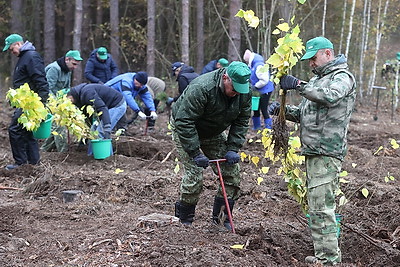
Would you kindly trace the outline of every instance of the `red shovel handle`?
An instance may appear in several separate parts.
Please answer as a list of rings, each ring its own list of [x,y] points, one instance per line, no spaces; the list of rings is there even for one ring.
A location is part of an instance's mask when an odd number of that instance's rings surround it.
[[[232,216],[228,200],[226,192],[222,175],[219,163],[220,162],[226,161],[226,159],[218,159],[214,160],[210,160],[209,162],[215,162],[217,167],[219,178],[223,195],[225,203],[225,207],[227,211],[229,222],[232,229],[232,233],[235,233],[235,230],[232,218]]]

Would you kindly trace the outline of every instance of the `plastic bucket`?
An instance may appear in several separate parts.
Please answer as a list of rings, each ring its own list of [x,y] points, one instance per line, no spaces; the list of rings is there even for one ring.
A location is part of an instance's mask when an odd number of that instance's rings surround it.
[[[53,117],[53,115],[49,113],[44,121],[40,124],[39,128],[35,131],[33,131],[33,136],[38,139],[45,139],[49,137],[51,133],[51,128]]]
[[[339,214],[335,214],[336,222],[336,224],[337,230],[336,235],[338,239],[340,237],[341,229],[341,222],[343,218],[343,215]],[[306,214],[306,215],[308,222],[308,226],[311,227],[311,220],[309,214]]]
[[[112,142],[111,144],[112,139],[93,139],[95,140],[91,140],[93,155],[95,159],[104,159],[110,156],[111,156],[112,146]]]
[[[253,111],[257,111],[259,108],[260,97],[252,96],[252,109]]]

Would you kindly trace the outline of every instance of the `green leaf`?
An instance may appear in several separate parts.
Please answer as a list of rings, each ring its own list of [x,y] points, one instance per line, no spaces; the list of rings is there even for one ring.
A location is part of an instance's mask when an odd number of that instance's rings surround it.
[[[369,194],[369,193],[368,189],[364,188],[361,190],[361,192],[365,198],[367,198]]]
[[[240,9],[235,16],[242,18],[244,17],[244,10]]]
[[[348,201],[344,195],[340,197],[339,202],[339,206],[341,206],[345,205]]]
[[[301,4],[303,4],[307,1],[305,0],[299,0],[297,1]]]
[[[346,171],[342,171],[339,175],[339,177],[344,177],[348,175],[348,172]]]
[[[391,143],[393,149],[398,149],[399,148],[399,144],[397,143],[395,139],[392,139],[390,143]]]

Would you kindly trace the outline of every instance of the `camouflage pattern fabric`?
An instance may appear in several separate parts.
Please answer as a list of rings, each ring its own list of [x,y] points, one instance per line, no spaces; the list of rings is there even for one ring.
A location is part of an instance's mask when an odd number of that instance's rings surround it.
[[[286,106],[286,111],[287,119],[294,121],[300,122],[300,136],[302,144],[302,155],[322,155],[331,156],[343,160],[347,152],[347,131],[353,109],[356,96],[355,85],[355,78],[347,69],[346,59],[342,56],[338,56],[336,59],[321,67],[314,70],[317,75],[299,89],[300,94],[303,96],[303,100],[298,107],[294,106]]]
[[[341,252],[338,244],[337,227],[335,212],[336,205],[335,202],[335,194],[338,187],[338,179],[342,164],[340,160],[332,157],[322,156],[306,156],[307,188],[308,188],[307,197],[309,208],[310,222],[310,226],[314,247],[315,258],[316,257],[325,264],[335,264],[341,262]]]
[[[180,189],[181,194],[180,201],[193,205],[196,205],[203,189],[203,168],[196,165],[192,158],[183,148],[177,133],[173,120],[171,120],[172,137],[176,145],[179,159],[184,168],[184,175],[181,182]],[[239,164],[228,165],[221,161],[220,167],[224,182],[225,188],[228,198],[235,200],[239,199],[240,191],[240,168]],[[226,141],[227,137],[225,133],[222,133],[210,138],[200,140],[200,147],[204,154],[210,159],[223,159],[227,151]],[[219,180],[217,168],[215,163],[209,163],[216,175],[214,178],[219,185],[219,187],[216,197],[223,197]]]

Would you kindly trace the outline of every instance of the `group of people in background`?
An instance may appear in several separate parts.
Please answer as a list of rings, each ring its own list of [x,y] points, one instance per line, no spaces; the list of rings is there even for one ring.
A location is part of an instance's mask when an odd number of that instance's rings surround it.
[[[215,195],[212,212],[212,222],[231,230],[232,226],[226,215],[231,214],[234,206],[240,196],[240,184],[239,151],[245,141],[251,116],[253,130],[262,129],[261,113],[264,128],[272,129],[271,115],[277,115],[281,109],[278,102],[268,103],[274,88],[269,71],[263,68],[265,60],[261,55],[247,49],[243,56],[245,63],[237,61],[229,62],[224,58],[210,61],[198,75],[192,67],[182,62],[172,63],[172,74],[178,83],[178,95],[167,99],[167,104],[172,105],[170,124],[180,161],[183,165],[185,173],[181,182],[179,199],[175,204],[175,214],[183,225],[190,225],[194,222],[196,206],[203,188],[203,170],[211,164],[215,173],[219,172],[211,160],[221,160],[221,171],[228,201],[224,201],[221,185]],[[346,58],[342,55],[335,56],[332,42],[324,37],[316,37],[306,43],[306,52],[300,60],[307,60],[315,75],[308,83],[290,75],[281,76],[280,86],[284,91],[295,90],[304,98],[299,106],[287,106],[283,109],[288,117],[300,124],[301,153],[305,156],[307,177],[307,198],[309,207],[310,227],[314,245],[314,255],[306,258],[307,263],[335,264],[341,262],[341,253],[338,243],[335,214],[335,192],[338,187],[338,178],[347,149],[347,131],[355,100],[355,78],[348,69]],[[98,130],[100,138],[109,138],[114,127],[126,128],[125,110],[129,107],[141,118],[154,121],[157,117],[156,109],[158,104],[154,96],[156,92],[165,90],[165,83],[158,78],[150,77],[143,71],[119,74],[118,69],[107,49],[102,47],[92,51],[85,68],[85,76],[91,83],[79,84],[68,91],[67,96],[76,106],[92,105],[100,115],[100,124],[91,126]],[[71,73],[83,60],[78,50],[70,50],[62,57],[45,67],[42,59],[31,42],[25,41],[19,34],[12,34],[5,39],[4,51],[9,51],[19,58],[13,76],[13,88],[17,88],[26,83],[40,96],[43,103],[47,101],[49,94],[56,94],[60,90],[71,87]],[[15,163],[5,166],[10,170],[24,164],[37,164],[40,159],[38,141],[17,121],[23,110],[16,108],[9,129],[10,142]],[[48,150],[55,146],[58,151],[66,151],[65,137],[53,137],[44,143],[43,149]],[[261,95],[259,109],[252,112],[251,99],[254,93]],[[146,107],[143,111],[135,101],[136,96],[141,98]],[[153,88],[153,94],[149,91],[149,87]],[[54,129],[62,133],[64,129]]]

